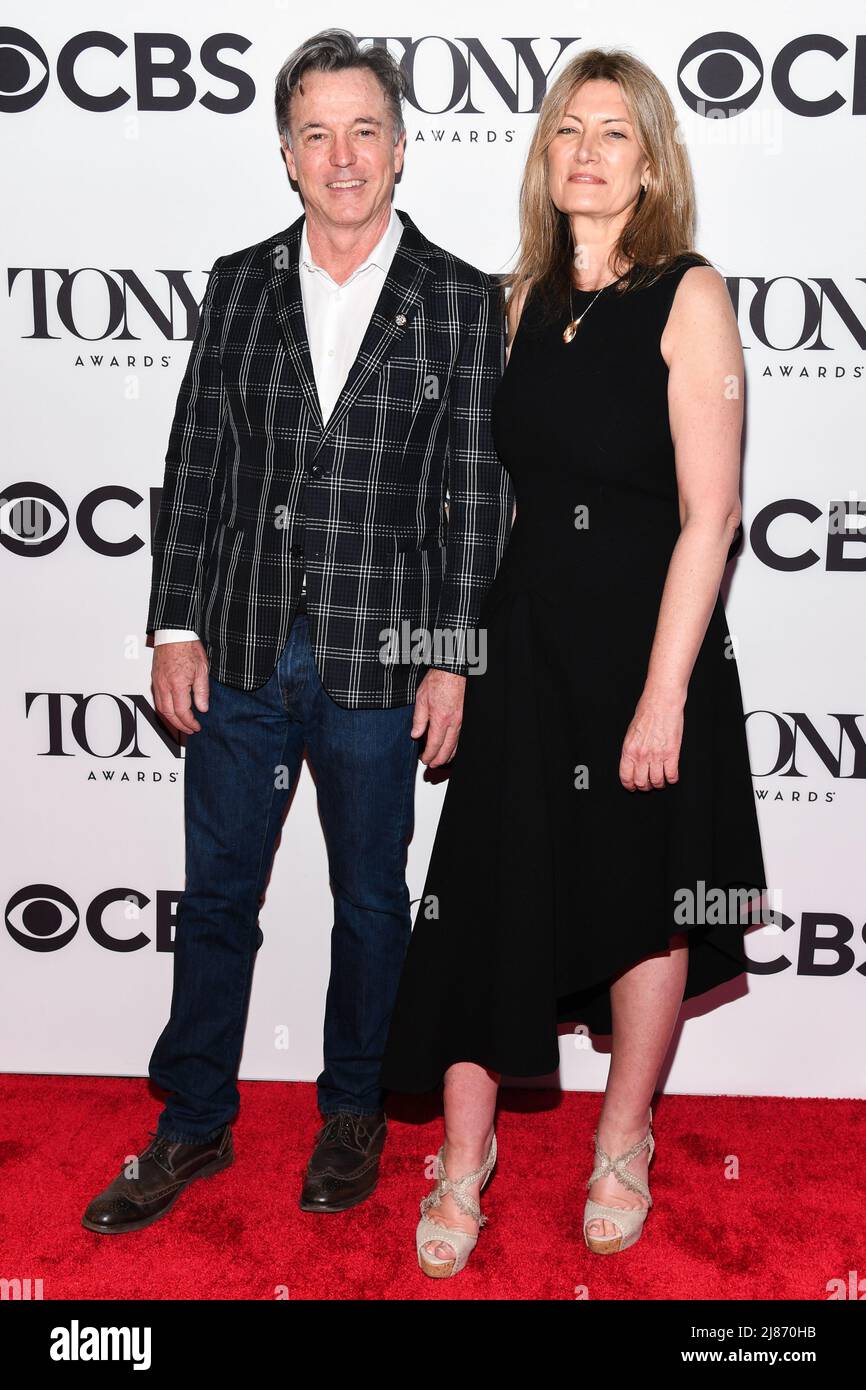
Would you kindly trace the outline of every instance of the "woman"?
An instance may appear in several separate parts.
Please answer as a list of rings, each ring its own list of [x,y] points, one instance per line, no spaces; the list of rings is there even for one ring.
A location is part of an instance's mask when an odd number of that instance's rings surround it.
[[[483,1222],[478,1199],[495,1161],[494,1113],[500,1076],[547,1075],[558,1066],[557,1021],[578,1020],[612,1037],[611,1067],[599,1120],[583,1226],[586,1243],[597,1254],[623,1250],[639,1237],[651,1199],[646,1179],[653,1148],[651,1101],[682,1000],[739,977],[746,966],[741,911],[701,914],[712,891],[742,884],[759,896],[766,883],[746,745],[741,690],[718,586],[738,533],[743,361],[737,328],[723,279],[691,249],[694,191],[670,99],[653,73],[628,53],[591,50],[577,57],[549,89],[528,155],[521,196],[521,247],[508,304],[511,350],[493,410],[496,445],[515,485],[517,519],[481,619],[487,630],[487,669],[467,680],[463,727],[391,1024],[381,1081],[391,1089],[420,1092],[445,1081],[445,1135],[436,1187],[424,1201],[416,1239],[421,1269],[442,1278],[463,1268]]]

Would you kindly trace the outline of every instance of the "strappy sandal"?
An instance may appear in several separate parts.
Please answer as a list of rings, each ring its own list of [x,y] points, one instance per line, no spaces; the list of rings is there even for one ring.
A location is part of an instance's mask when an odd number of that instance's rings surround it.
[[[481,1167],[475,1172],[453,1180],[447,1177],[444,1160],[444,1144],[437,1154],[438,1178],[435,1188],[420,1203],[421,1218],[416,1229],[416,1243],[419,1265],[424,1273],[433,1278],[452,1277],[464,1268],[477,1241],[479,1235],[452,1228],[427,1216],[430,1208],[440,1206],[443,1196],[450,1194],[458,1208],[478,1222],[480,1228],[487,1220],[474,1198],[466,1196],[465,1189],[482,1178],[479,1196],[489,1180],[497,1158],[496,1136],[494,1132],[488,1154]],[[455,1250],[455,1258],[448,1260],[438,1260],[422,1247],[432,1241],[447,1243]]]
[[[611,1171],[622,1185],[644,1197],[647,1202],[647,1207],[623,1209],[600,1203],[588,1198],[585,1204],[583,1223],[584,1240],[592,1253],[607,1254],[622,1251],[635,1243],[641,1235],[648,1211],[653,1202],[648,1186],[638,1177],[627,1170],[627,1164],[645,1148],[649,1149],[648,1166],[652,1159],[655,1147],[652,1131],[652,1111],[650,1111],[648,1134],[624,1154],[612,1159],[599,1145],[596,1131],[594,1138],[596,1167],[586,1184],[587,1188]],[[610,1237],[588,1235],[587,1225],[598,1218],[613,1222],[618,1228],[620,1234]]]

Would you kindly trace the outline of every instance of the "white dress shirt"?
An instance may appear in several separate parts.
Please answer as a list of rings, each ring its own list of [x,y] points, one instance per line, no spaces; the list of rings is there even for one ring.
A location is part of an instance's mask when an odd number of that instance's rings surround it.
[[[358,353],[402,235],[403,226],[392,204],[389,223],[382,237],[366,258],[341,285],[335,282],[327,271],[313,260],[309,247],[306,218],[303,225],[299,250],[300,283],[308,340],[323,422],[327,423]],[[154,632],[154,646],[164,642],[198,640],[198,633],[188,630],[160,629]]]

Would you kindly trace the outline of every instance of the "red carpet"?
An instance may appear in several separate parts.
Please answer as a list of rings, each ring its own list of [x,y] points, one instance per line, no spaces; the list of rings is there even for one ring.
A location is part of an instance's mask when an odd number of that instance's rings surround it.
[[[862,1102],[768,1098],[660,1097],[653,1110],[657,1152],[649,1173],[655,1204],[638,1245],[621,1255],[594,1258],[582,1243],[580,1220],[592,1155],[591,1137],[601,1098],[594,1094],[504,1089],[497,1127],[501,1159],[483,1200],[489,1218],[467,1269],[452,1281],[430,1281],[417,1268],[413,1242],[419,1199],[429,1189],[423,1166],[441,1140],[437,1104],[426,1098],[392,1097],[388,1140],[379,1187],[371,1200],[342,1215],[304,1215],[297,1206],[299,1183],[319,1121],[313,1084],[241,1083],[242,1109],[234,1130],[237,1157],[232,1169],[190,1186],[164,1220],[141,1232],[110,1238],[84,1231],[79,1220],[87,1201],[115,1175],[124,1156],[144,1148],[160,1109],[159,1099],[141,1079],[9,1076],[0,1078],[0,1277],[43,1279],[43,1298],[272,1299],[280,1285],[294,1299],[575,1299],[676,1300],[710,1298],[827,1300],[828,1282],[862,1269],[866,1195],[866,1109]],[[739,1163],[738,1179],[724,1177],[732,1154]]]

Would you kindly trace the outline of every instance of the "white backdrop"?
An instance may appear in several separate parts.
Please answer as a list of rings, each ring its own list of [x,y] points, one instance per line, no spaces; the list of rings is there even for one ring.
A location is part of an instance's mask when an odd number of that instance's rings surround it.
[[[412,65],[406,168],[395,197],[430,238],[493,273],[509,268],[517,243],[517,187],[533,123],[533,81],[588,46],[625,46],[652,66],[673,96],[695,173],[700,211],[697,246],[729,280],[748,368],[743,550],[725,575],[726,612],[737,646],[768,877],[781,894],[782,930],[751,934],[749,993],[709,1012],[687,1005],[663,1088],[677,1092],[863,1096],[865,659],[863,594],[866,557],[863,378],[866,337],[864,168],[866,16],[860,3],[637,3],[439,3],[433,11],[375,0],[363,9],[341,3],[311,11],[286,3],[13,3],[0,36],[0,110],[4,140],[2,378],[5,389],[0,521],[2,798],[2,1068],[11,1071],[142,1075],[171,1000],[171,916],[183,885],[182,750],[158,734],[150,705],[150,653],[143,634],[150,580],[150,534],[174,403],[211,261],[287,226],[302,210],[282,167],[272,115],[272,82],[283,57],[316,26],[362,24]],[[332,905],[311,779],[305,768],[269,883],[241,1077],[310,1080],[319,1072]],[[565,1034],[559,1082],[566,1088],[602,1089],[608,1065],[607,1041]],[[443,794],[419,770],[409,889],[419,896]],[[151,62],[168,63],[170,43],[182,77],[153,76]]]

